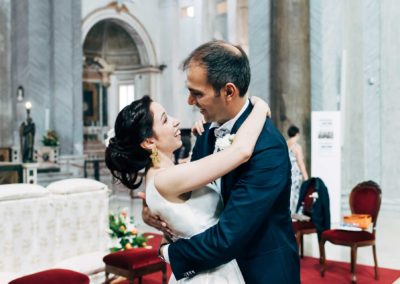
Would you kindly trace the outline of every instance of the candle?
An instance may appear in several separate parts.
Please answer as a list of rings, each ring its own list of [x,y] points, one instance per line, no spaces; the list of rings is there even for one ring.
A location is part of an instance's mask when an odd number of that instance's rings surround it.
[[[46,108],[45,111],[45,129],[46,131],[50,129],[49,125],[50,119],[50,112],[48,108]]]

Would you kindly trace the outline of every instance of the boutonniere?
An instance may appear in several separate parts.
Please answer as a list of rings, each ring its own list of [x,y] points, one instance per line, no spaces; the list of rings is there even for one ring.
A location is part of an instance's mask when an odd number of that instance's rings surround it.
[[[235,135],[236,134],[228,134],[216,139],[215,146],[216,150],[219,151],[223,150],[227,147],[229,147],[232,143],[234,139]]]

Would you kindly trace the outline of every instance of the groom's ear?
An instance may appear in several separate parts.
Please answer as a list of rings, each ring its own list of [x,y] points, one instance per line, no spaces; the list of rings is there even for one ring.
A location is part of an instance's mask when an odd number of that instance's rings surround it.
[[[142,143],[141,141],[140,146],[144,149],[148,151],[152,151],[151,150],[154,146],[155,142],[153,138],[146,138]]]
[[[236,87],[233,83],[227,83],[224,88],[225,94],[224,94],[226,98],[227,101],[231,101],[234,97],[238,95],[238,91]]]

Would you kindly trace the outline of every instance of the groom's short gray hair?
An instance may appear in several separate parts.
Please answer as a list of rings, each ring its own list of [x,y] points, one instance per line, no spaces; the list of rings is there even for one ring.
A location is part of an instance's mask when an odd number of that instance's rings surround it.
[[[245,95],[249,87],[251,76],[251,72],[248,58],[243,49],[239,46],[235,45],[219,40],[214,40],[203,44],[195,49],[182,63],[182,68],[185,72],[191,64],[198,64],[205,67],[207,74],[207,80],[213,87],[216,93],[219,94],[219,91],[229,82],[234,84],[239,89],[239,93],[242,98]]]

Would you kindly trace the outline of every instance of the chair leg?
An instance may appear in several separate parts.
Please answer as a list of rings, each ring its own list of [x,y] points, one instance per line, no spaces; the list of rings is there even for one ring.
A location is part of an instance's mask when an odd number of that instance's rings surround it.
[[[105,280],[104,284],[109,284],[110,282],[109,276],[109,272],[105,271]]]
[[[305,235],[301,234],[300,243],[301,241],[301,256],[300,254],[301,258],[304,258],[304,236]]]
[[[298,252],[300,256],[301,253],[301,234],[302,233],[298,232],[295,234],[296,241],[298,248]]]
[[[355,245],[351,247],[351,265],[352,279],[352,283],[356,283],[356,268],[357,250],[357,246]]]
[[[321,277],[324,277],[325,272],[326,268],[326,260],[324,244],[325,246],[325,240],[323,239],[321,239],[320,243],[319,241],[320,253],[320,258],[321,268],[320,273]]]
[[[372,246],[373,252],[374,261],[375,267],[375,279],[378,280],[379,280],[378,269],[377,257],[376,252],[376,246],[374,245]]]
[[[166,270],[166,264],[162,270],[162,284],[166,284],[167,283]]]

